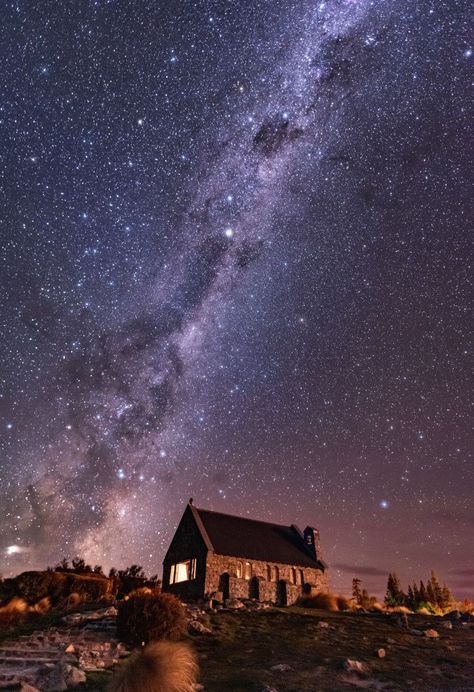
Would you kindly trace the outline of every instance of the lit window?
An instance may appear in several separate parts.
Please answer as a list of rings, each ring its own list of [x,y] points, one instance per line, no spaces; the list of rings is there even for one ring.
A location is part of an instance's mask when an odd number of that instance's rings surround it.
[[[186,581],[196,579],[196,559],[192,559],[187,561],[186,561],[171,565],[170,580],[170,584],[173,584]]]
[[[246,580],[250,580],[252,576],[252,566],[250,562],[246,562],[245,565],[245,574],[244,576]]]
[[[242,568],[242,564],[240,561],[237,563],[236,570],[236,574],[237,578],[242,578],[243,571]]]

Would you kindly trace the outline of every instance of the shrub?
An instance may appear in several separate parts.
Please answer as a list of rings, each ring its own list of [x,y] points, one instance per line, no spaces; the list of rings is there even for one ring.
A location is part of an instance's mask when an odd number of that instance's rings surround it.
[[[119,669],[112,679],[108,687],[108,692],[193,692],[197,681],[198,667],[196,656],[188,644],[161,641],[152,643],[141,653],[132,655]]]
[[[53,606],[64,606],[71,595],[75,593],[79,595],[81,601],[93,602],[110,599],[112,592],[112,581],[100,575],[92,573],[83,575],[71,573],[44,571],[30,571],[23,573],[12,579],[6,579],[2,585],[4,591],[8,594],[10,598],[15,596],[22,598],[30,604],[36,603],[47,596]]]
[[[334,594],[322,592],[315,595],[309,596],[304,596],[298,599],[297,604],[302,607],[326,610],[334,612],[339,611],[337,598]]]
[[[27,603],[22,599],[14,597],[6,604],[0,608],[0,631],[14,627],[23,622],[27,617],[29,608]]]
[[[171,594],[152,591],[148,593],[132,593],[127,600],[120,602],[118,606],[117,627],[117,632],[120,639],[132,645],[139,646],[156,640],[165,639],[177,640],[185,633],[187,623],[184,609],[180,601]]]
[[[340,595],[339,594],[336,598],[336,599],[338,610],[343,611],[349,610],[350,608],[350,603],[348,599],[344,596]]]

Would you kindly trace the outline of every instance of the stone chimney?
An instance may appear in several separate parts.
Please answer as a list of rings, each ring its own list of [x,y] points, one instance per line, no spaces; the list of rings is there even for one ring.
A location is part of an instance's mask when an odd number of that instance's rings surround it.
[[[307,526],[304,530],[303,534],[305,543],[307,549],[315,560],[321,560],[321,550],[319,533],[317,529],[313,527]]]

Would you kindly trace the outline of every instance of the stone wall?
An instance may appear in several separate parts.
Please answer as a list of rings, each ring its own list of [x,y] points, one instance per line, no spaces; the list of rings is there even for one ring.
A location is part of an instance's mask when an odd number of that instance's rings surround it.
[[[204,590],[208,595],[225,590],[226,580],[222,575],[228,575],[228,594],[230,598],[238,598],[242,599],[255,597],[258,590],[258,600],[276,603],[280,601],[282,585],[279,586],[278,581],[285,585],[287,605],[293,604],[303,592],[303,584],[310,585],[312,591],[327,591],[326,575],[320,570],[315,568],[294,566],[298,583],[292,584],[292,566],[279,563],[270,563],[262,561],[248,560],[227,556],[219,555],[209,552],[206,561],[206,576]],[[278,580],[268,580],[268,568],[278,568]],[[251,579],[244,578],[247,561],[251,566]],[[238,578],[239,568],[242,576]]]
[[[207,548],[197,527],[189,507],[185,512],[166,555],[163,565],[163,580],[162,589],[172,593],[187,601],[203,599],[205,591],[205,576]],[[195,579],[174,584],[170,584],[170,575],[171,565],[193,558],[197,559],[196,568],[196,575]]]

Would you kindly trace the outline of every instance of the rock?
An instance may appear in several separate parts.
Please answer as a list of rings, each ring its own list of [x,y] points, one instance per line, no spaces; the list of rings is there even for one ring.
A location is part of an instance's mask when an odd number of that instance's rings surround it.
[[[319,621],[317,624],[317,628],[323,630],[329,630],[330,628],[330,624],[324,621]]]
[[[440,635],[439,634],[436,630],[432,629],[428,629],[423,631],[423,635],[428,638],[434,639],[439,638]]]
[[[365,672],[365,667],[363,663],[359,661],[351,659],[346,659],[345,663],[344,661],[344,669],[350,672],[363,673]]]
[[[26,683],[22,683],[20,688],[20,692],[40,692],[40,690],[38,688]]]
[[[445,629],[453,629],[453,623],[449,620],[442,623],[442,627]]]
[[[388,645],[392,645],[396,644],[396,640],[395,640],[391,638],[387,638],[387,643]]]
[[[101,656],[99,652],[95,651],[89,651],[87,650],[82,652],[79,658],[79,665],[83,670],[88,671],[100,670],[106,667],[105,663]]]
[[[444,617],[449,619],[452,620],[457,620],[461,618],[461,614],[460,611],[455,609],[444,615]]]
[[[68,672],[66,668],[67,665],[60,661],[52,667],[47,665],[40,669],[39,674],[34,683],[44,692],[64,692],[68,687],[67,680],[66,682]]]
[[[199,683],[194,683],[193,686],[195,692],[201,692],[206,689],[205,688],[204,685],[203,685]]]
[[[269,686],[265,685],[261,688],[261,692],[278,692],[277,688],[276,688]]]
[[[74,645],[73,644],[69,644],[65,649],[65,653],[75,653],[76,651],[76,649]]]
[[[212,634],[212,631],[202,623],[197,620],[191,620],[188,624],[188,631],[192,634]]]
[[[224,604],[226,608],[231,609],[241,609],[245,607],[243,603],[240,600],[236,599],[226,599]]]
[[[275,672],[286,672],[292,669],[290,665],[282,663],[283,664],[276,664],[269,669]]]
[[[376,653],[377,657],[381,659],[386,657],[386,652],[384,648],[379,648]]]
[[[409,629],[409,633],[415,636],[423,636],[423,631],[416,629]]]
[[[86,673],[82,670],[74,666],[69,665],[66,676],[66,682],[68,687],[74,687],[78,685],[86,682],[87,678]]]

